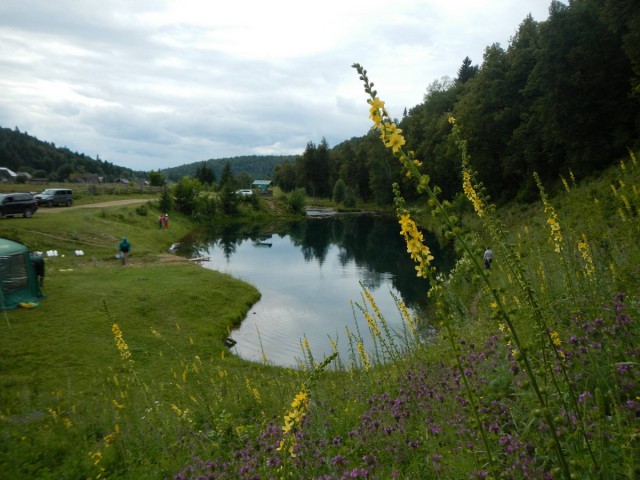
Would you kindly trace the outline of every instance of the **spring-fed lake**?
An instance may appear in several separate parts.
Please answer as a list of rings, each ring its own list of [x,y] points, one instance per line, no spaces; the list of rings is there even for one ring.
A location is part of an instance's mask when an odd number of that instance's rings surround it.
[[[416,276],[415,266],[409,257],[397,221],[392,217],[368,215],[335,215],[298,221],[264,225],[236,225],[212,228],[194,235],[183,242],[179,252],[194,257],[205,257],[202,266],[226,273],[253,285],[261,292],[261,298],[250,310],[240,326],[229,334],[236,343],[230,350],[244,359],[284,366],[297,366],[303,357],[301,343],[306,340],[315,360],[320,361],[334,351],[330,339],[337,343],[341,358],[348,363],[350,351],[346,330],[362,333],[364,349],[372,349],[366,320],[355,304],[366,305],[362,285],[371,293],[391,330],[402,331],[402,319],[394,300],[394,295],[413,311],[419,310],[427,300],[428,282]],[[449,263],[452,254],[445,252],[447,259],[440,253],[436,238],[426,233],[427,242],[440,263]]]

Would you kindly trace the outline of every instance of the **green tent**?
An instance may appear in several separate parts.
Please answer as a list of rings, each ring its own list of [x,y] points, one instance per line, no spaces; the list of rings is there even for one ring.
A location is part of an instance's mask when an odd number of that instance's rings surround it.
[[[0,310],[14,309],[18,307],[20,303],[32,303],[37,302],[44,297],[39,287],[37,277],[33,266],[28,248],[24,244],[0,237]]]

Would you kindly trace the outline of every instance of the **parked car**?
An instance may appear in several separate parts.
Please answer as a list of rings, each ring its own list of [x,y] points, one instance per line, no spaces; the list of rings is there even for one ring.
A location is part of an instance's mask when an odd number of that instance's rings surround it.
[[[42,192],[36,195],[35,198],[39,205],[45,204],[50,207],[57,205],[71,206],[73,202],[73,194],[72,190],[66,189],[47,189]]]
[[[248,196],[253,195],[253,194],[252,190],[248,189],[240,189],[242,190],[238,190],[235,192],[237,195],[244,196]]]
[[[17,215],[21,215],[29,219],[38,208],[37,202],[31,193],[23,192],[0,194],[0,218]]]

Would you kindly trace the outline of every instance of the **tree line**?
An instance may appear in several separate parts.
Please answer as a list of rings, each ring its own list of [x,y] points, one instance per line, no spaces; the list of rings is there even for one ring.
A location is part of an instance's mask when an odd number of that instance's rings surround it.
[[[506,49],[496,43],[487,47],[481,65],[475,67],[468,57],[464,59],[455,79],[445,77],[429,84],[422,102],[404,113],[398,123],[407,141],[405,147],[423,161],[422,170],[441,188],[446,198],[453,198],[460,188],[460,156],[451,135],[451,117],[459,124],[479,177],[497,202],[514,199],[525,201],[537,197],[533,171],[552,188],[564,176],[583,178],[604,168],[637,146],[640,120],[640,7],[635,0],[575,0],[566,5],[556,1],[551,3],[547,20],[537,23],[530,15],[522,21]],[[350,139],[330,149],[324,139],[318,144],[308,143],[303,154],[292,161],[286,161],[274,168],[273,183],[286,191],[303,187],[311,196],[330,197],[339,181],[361,199],[385,205],[392,202],[390,183],[407,184],[399,165],[385,149],[376,131],[362,137]]]

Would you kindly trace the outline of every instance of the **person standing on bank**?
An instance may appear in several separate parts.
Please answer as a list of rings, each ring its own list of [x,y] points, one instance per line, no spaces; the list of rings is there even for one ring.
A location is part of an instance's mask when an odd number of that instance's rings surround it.
[[[491,264],[493,260],[493,253],[490,247],[487,247],[484,253],[483,258],[485,269],[490,270],[491,268]]]
[[[126,264],[127,257],[129,252],[131,248],[131,245],[128,241],[126,237],[122,237],[122,239],[119,245],[118,249],[120,253],[120,256],[122,265]]]

